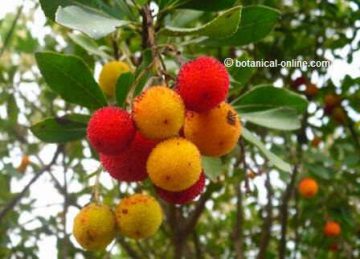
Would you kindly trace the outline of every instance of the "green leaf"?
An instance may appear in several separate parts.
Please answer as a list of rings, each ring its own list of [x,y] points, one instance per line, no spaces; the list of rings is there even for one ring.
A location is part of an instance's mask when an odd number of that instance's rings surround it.
[[[233,34],[236,32],[239,26],[241,16],[241,12],[242,6],[237,6],[222,13],[213,20],[202,26],[195,28],[179,28],[167,26],[161,31],[164,34],[170,36],[182,36],[189,35],[206,36],[212,38],[223,38]]]
[[[41,140],[48,143],[62,143],[81,139],[85,137],[86,133],[87,123],[90,117],[86,115],[75,114],[71,114],[58,118],[49,118],[42,121],[34,125],[30,128],[33,134]]]
[[[253,75],[256,71],[256,68],[247,66],[243,67],[231,66],[228,70],[233,79],[235,80],[242,85],[243,85],[248,82]],[[240,57],[236,59],[241,62],[241,61],[254,60],[249,55],[245,54]]]
[[[19,111],[18,104],[17,106],[16,100],[14,96],[15,95],[9,95],[9,98],[7,102],[7,111],[8,119],[11,125],[12,124],[16,124],[17,122]]]
[[[119,27],[129,24],[128,21],[119,20],[99,11],[95,9],[90,8],[81,6],[68,6],[64,8],[60,6],[56,12],[56,22],[62,25],[72,29],[78,30],[86,34],[92,38],[97,39],[101,38],[115,31]]]
[[[124,107],[126,103],[126,99],[129,91],[135,79],[134,75],[130,72],[126,73],[125,73],[120,76],[117,82],[116,89],[116,98],[118,106],[123,107]]]
[[[140,79],[135,87],[136,87],[135,90],[134,97],[140,94],[145,86],[147,81],[150,77],[152,73],[151,72],[149,69],[147,72],[147,70],[152,62],[153,60],[152,53],[151,49],[145,49],[143,53],[143,59],[141,64],[138,68],[135,73],[135,78],[139,78]]]
[[[220,158],[210,157],[202,156],[202,164],[204,172],[208,178],[209,177],[211,180],[215,180],[223,171],[223,168],[222,163]]]
[[[250,143],[256,146],[261,152],[269,161],[271,164],[280,170],[287,172],[291,172],[291,166],[276,155],[267,149],[265,146],[258,138],[245,128],[243,128],[242,135],[243,138]]]
[[[68,6],[72,5],[87,6],[99,9],[108,13],[116,17],[121,17],[121,15],[113,8],[104,3],[104,1],[100,0],[40,0],[40,4],[42,9],[44,12],[45,16],[49,18],[54,21],[55,21],[55,14],[59,6],[65,7]]]
[[[200,0],[191,0],[189,1],[183,1],[186,2],[178,7],[180,8],[193,9],[205,11],[218,11],[227,9],[233,7],[236,2],[236,0],[206,0],[208,1]]]
[[[49,52],[42,52],[35,55],[39,69],[49,87],[58,94],[66,101],[86,107],[90,109],[97,109],[107,105],[105,97],[100,88],[94,79],[92,73],[84,62],[80,58],[73,56],[60,54]]]
[[[252,112],[261,111],[278,108],[285,107],[294,109],[298,114],[302,114],[305,112],[308,103],[304,97],[300,95],[286,89],[282,88],[277,88],[270,85],[260,85],[253,88],[249,91],[231,103],[240,114]]]
[[[247,113],[241,113],[239,114],[241,118],[246,120],[249,122],[265,127],[273,129],[284,130],[295,130],[300,129],[301,125],[299,117],[295,109],[280,107],[282,108],[278,108],[262,111]]]
[[[219,40],[210,39],[204,42],[212,46],[240,46],[256,42],[262,39],[271,32],[274,26],[279,19],[280,13],[278,10],[264,6],[258,5],[254,6],[243,7],[241,22],[239,28],[235,34],[228,38]]]
[[[94,40],[87,36],[83,34],[68,34],[69,38],[76,44],[83,48],[84,49],[90,54],[98,56],[105,59],[110,59],[111,57],[99,48],[98,44]]]

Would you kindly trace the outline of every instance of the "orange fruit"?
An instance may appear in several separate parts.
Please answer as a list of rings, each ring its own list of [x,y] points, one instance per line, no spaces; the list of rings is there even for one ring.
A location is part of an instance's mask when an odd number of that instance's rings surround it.
[[[298,186],[298,190],[301,196],[305,198],[309,198],[313,197],[317,194],[318,190],[318,186],[317,182],[313,179],[309,177],[308,177],[301,180]]]
[[[334,221],[327,221],[325,225],[323,230],[325,235],[326,236],[330,237],[334,237],[339,236],[341,232],[341,228],[339,224],[340,223],[338,223]]]

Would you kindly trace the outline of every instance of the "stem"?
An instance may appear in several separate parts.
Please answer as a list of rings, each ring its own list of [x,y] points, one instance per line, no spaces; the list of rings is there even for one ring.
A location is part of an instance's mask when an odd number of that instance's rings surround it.
[[[95,202],[96,204],[100,204],[100,175],[102,171],[100,167],[96,175],[95,182],[93,188],[93,198],[92,196],[93,202]]]

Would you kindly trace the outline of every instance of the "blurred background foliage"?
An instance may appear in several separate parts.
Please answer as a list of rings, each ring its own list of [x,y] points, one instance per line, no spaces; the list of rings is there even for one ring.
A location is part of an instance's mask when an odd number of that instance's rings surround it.
[[[261,139],[272,152],[292,165],[291,173],[278,170],[255,146],[241,140],[239,147],[209,170],[215,171],[214,179],[200,201],[178,209],[185,219],[203,202],[204,207],[196,226],[187,237],[184,246],[184,255],[188,258],[358,258],[360,254],[360,150],[359,141],[360,123],[360,78],[351,76],[350,65],[339,71],[329,68],[229,68],[232,78],[230,101],[235,101],[242,94],[261,84],[272,85],[306,96],[309,102],[307,111],[302,114],[300,130],[282,131],[272,129],[271,125],[279,121],[275,113],[265,128],[243,119],[244,126]],[[14,12],[6,14],[0,21],[0,223],[0,258],[120,258],[134,257],[145,258],[172,258],[174,241],[171,226],[166,222],[154,238],[138,242],[120,238],[105,251],[93,254],[82,251],[71,236],[72,220],[76,212],[90,200],[94,179],[98,166],[96,158],[84,139],[60,144],[49,144],[37,139],[28,128],[47,117],[59,117],[74,112],[89,115],[88,109],[65,102],[47,86],[36,65],[34,53],[43,50],[78,56],[85,61],[96,77],[102,64],[114,58],[119,58],[132,64],[142,76],[138,88],[159,80],[155,72],[144,69],[153,61],[148,49],[143,52],[143,33],[137,8],[143,6],[147,1],[110,0],[106,1],[77,1],[102,11],[115,18],[130,21],[130,26],[118,30],[103,38],[95,40],[81,33],[72,31],[54,22],[54,12],[59,4],[69,5],[72,1],[41,1],[28,0]],[[229,57],[242,60],[332,60],[333,64],[340,61],[352,64],[358,71],[360,40],[360,4],[357,0],[315,1],[216,1],[193,1],[159,0],[151,5],[157,11],[157,43],[167,68],[168,78],[171,85],[181,62],[203,54],[214,56],[221,60]],[[235,34],[225,39],[198,34],[170,38],[162,29],[166,26],[190,28],[202,25],[212,20],[220,10],[228,9],[238,4],[243,6],[240,26]],[[153,192],[148,182],[139,186],[120,184],[111,180],[107,174],[103,174],[101,193],[105,203],[114,204],[124,195],[143,188]],[[320,191],[314,199],[304,200],[297,194],[296,187],[299,180],[308,175],[319,181]],[[341,97],[341,114],[340,118],[326,112],[324,99],[327,94],[335,94]],[[342,236],[331,239],[323,236],[323,225],[329,218],[341,222]],[[316,85],[316,94],[310,94],[305,90],[308,84]],[[301,77],[304,84],[294,88],[294,82]],[[21,161],[28,158],[31,163],[21,168]],[[41,5],[49,18],[45,18]]]

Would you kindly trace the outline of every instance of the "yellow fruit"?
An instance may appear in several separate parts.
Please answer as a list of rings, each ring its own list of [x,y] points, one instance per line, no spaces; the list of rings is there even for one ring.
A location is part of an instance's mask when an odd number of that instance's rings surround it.
[[[130,71],[130,67],[125,63],[120,61],[111,61],[103,66],[99,77],[99,81],[100,87],[105,94],[110,97],[113,97],[115,94],[115,90],[116,84],[118,79],[121,75]]]
[[[209,156],[216,156],[216,157],[224,155],[230,152],[235,146],[241,134],[241,126],[239,118],[235,110],[227,103],[221,103],[221,104],[207,112],[202,113],[188,112],[185,121],[184,131],[185,137],[196,145],[199,149],[202,155]]]
[[[91,203],[82,209],[77,215],[74,220],[73,230],[73,234],[78,243],[85,249],[91,251],[102,250],[106,248],[109,243],[114,239],[116,232],[116,223],[115,216],[113,212],[109,206],[100,204]]]
[[[155,234],[159,228],[163,220],[163,215],[162,210],[158,202],[151,196],[143,194],[136,194],[125,198],[121,200],[115,211],[117,223],[121,234],[128,237],[136,239],[140,239],[149,237]]]
[[[150,178],[155,185],[168,191],[177,192],[182,191],[190,187],[197,182],[201,174],[202,169],[200,152],[198,150],[196,146],[187,140],[182,138],[172,138],[159,143],[152,151],[147,162],[147,170]]]
[[[148,89],[141,95],[136,98],[133,105],[133,118],[140,132],[147,138],[156,140],[165,139],[171,137],[177,136],[184,123],[185,113],[185,108],[181,97],[174,91],[164,86],[156,86]]]

